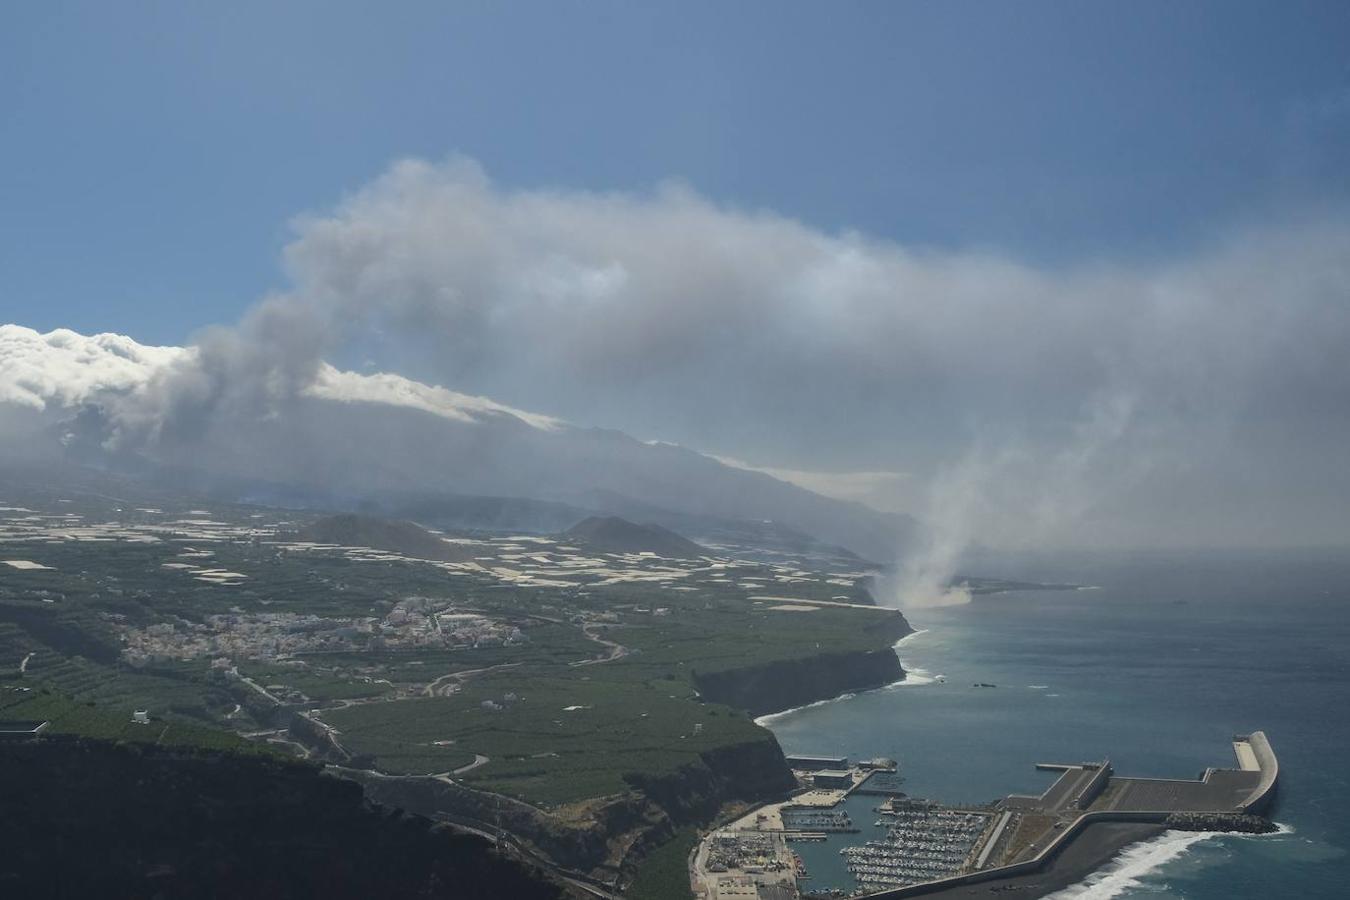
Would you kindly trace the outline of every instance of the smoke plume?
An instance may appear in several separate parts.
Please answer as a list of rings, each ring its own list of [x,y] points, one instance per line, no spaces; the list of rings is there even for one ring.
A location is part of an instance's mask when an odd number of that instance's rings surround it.
[[[906,246],[853,232],[828,233],[769,211],[724,208],[677,184],[638,194],[502,188],[470,160],[402,161],[328,211],[299,217],[284,255],[290,282],[235,326],[208,330],[150,381],[109,404],[120,446],[184,451],[232,423],[282,417],[322,378],[327,366],[393,372],[574,422],[609,426],[731,457],[857,498],[860,484],[880,486],[868,502],[919,513],[933,530],[931,554],[915,576],[933,590],[970,541],[1018,545],[1029,541],[1248,543],[1350,538],[1344,511],[1350,492],[1340,450],[1350,438],[1350,315],[1350,228],[1334,220],[1237,233],[1172,260],[1091,261],[1053,268],[1028,264],[991,250],[943,250]]]

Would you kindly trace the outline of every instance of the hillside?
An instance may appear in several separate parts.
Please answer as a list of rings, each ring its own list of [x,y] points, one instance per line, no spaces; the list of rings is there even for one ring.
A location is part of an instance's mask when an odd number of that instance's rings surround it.
[[[364,547],[387,551],[414,558],[454,562],[471,558],[471,552],[455,544],[448,542],[412,522],[391,520],[356,514],[340,514],[317,520],[299,531],[298,536],[300,540],[318,543]]]
[[[898,680],[902,675],[891,646],[909,627],[895,610],[839,605],[866,573],[733,557],[600,556],[590,544],[564,536],[478,535],[473,567],[397,558],[361,548],[424,530],[367,516],[331,517],[306,530],[323,544],[298,544],[293,511],[212,504],[199,497],[136,493],[136,481],[49,481],[0,469],[0,560],[23,562],[0,579],[0,666],[16,688],[0,718],[52,721],[51,730],[143,744],[293,751],[298,746],[362,779],[378,801],[422,814],[452,814],[463,824],[494,827],[498,821],[541,856],[605,882],[624,876],[643,855],[682,828],[711,821],[726,803],[763,800],[791,789],[793,781],[773,736],[744,712],[776,710]],[[257,746],[210,726],[262,737]],[[150,727],[132,723],[132,710],[148,710]],[[621,535],[653,532],[620,520]]]
[[[593,549],[608,553],[636,553],[649,552],[667,558],[695,558],[708,554],[705,548],[664,527],[653,524],[637,524],[615,516],[594,516],[584,519],[563,533],[567,540],[582,542]]]
[[[311,497],[319,508],[351,509],[364,502],[386,510],[394,498],[450,494],[474,497],[522,498],[570,505],[605,514],[628,514],[609,503],[597,508],[593,497],[625,498],[623,502],[660,508],[667,516],[771,524],[885,563],[916,536],[914,520],[821,495],[762,473],[734,467],[685,447],[642,441],[620,431],[584,427],[387,373],[365,375],[322,366],[309,384],[277,400],[264,414],[202,414],[189,429],[166,420],[160,428],[133,435],[125,426],[153,378],[192,351],[171,347],[147,347],[120,335],[83,336],[66,330],[43,334],[17,326],[0,326],[28,376],[21,404],[0,400],[11,450],[30,460],[66,459],[158,480],[169,479],[181,490],[265,503],[295,495]],[[491,527],[508,510],[464,509],[456,527]],[[268,485],[267,491],[227,489],[241,484]]]
[[[0,892],[7,896],[138,898],[254,897],[259,898],[488,898],[513,897],[547,900],[568,896],[563,887],[536,869],[502,856],[480,837],[456,834],[431,821],[366,803],[359,785],[322,774],[316,765],[222,752],[128,745],[87,739],[45,739],[35,742],[0,745],[0,795],[5,798],[6,814],[0,822],[0,839],[11,850],[0,863]]]

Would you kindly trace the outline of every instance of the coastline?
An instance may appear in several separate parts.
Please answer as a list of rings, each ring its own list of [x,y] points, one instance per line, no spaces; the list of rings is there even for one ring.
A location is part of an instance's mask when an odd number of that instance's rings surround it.
[[[756,724],[771,729],[771,724],[792,715],[814,708],[851,699],[861,694],[889,690],[909,686],[918,686],[933,683],[937,677],[925,669],[912,665],[898,656],[898,649],[906,642],[921,635],[928,633],[930,629],[922,628],[910,632],[897,640],[892,646],[892,650],[896,652],[904,674],[900,679],[877,687],[856,691],[846,691],[835,696],[774,712],[763,714],[753,719]]]
[[[958,886],[923,896],[946,899],[989,897],[991,890],[1006,891],[1031,900],[1048,897],[1057,900],[1104,900],[1133,894],[1147,878],[1187,854],[1191,848],[1226,832],[1193,832],[1173,830],[1152,823],[1102,822],[1091,824],[1040,871],[997,881]],[[865,692],[848,692],[835,697],[755,718],[756,723],[773,731],[773,725],[801,712],[853,698]],[[901,659],[906,678],[872,691],[933,683],[937,676],[920,667]],[[899,654],[906,642],[930,631],[920,628],[896,641],[892,648]],[[1283,825],[1278,833],[1288,833]],[[1045,689],[1041,684],[1030,687]]]
[[[1295,832],[1291,826],[1276,823],[1277,830],[1268,834],[1217,831],[1213,832],[1195,832],[1168,830],[1159,835],[1123,847],[1106,862],[1081,880],[1045,896],[1050,900],[1108,900],[1125,895],[1142,885],[1141,880],[1155,873],[1162,868],[1186,856],[1192,848],[1219,837],[1238,837],[1248,839],[1259,839],[1286,836]]]
[[[923,896],[939,900],[954,900],[961,898],[989,897],[991,890],[1005,891],[1025,900],[1049,897],[1077,887],[1083,887],[1091,878],[1130,847],[1168,834],[1160,825],[1103,822],[1090,825],[1077,837],[1042,871],[997,881],[955,887]],[[1092,897],[1096,900],[1096,895],[1074,894],[1070,896]]]

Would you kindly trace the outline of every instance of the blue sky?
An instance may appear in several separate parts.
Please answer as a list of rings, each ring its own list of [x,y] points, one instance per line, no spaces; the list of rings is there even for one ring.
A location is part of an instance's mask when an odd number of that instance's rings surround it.
[[[292,216],[329,207],[403,157],[471,156],[505,187],[643,191],[668,178],[683,181],[714,202],[744,209],[770,209],[829,232],[847,228],[910,245],[948,249],[991,248],[1039,266],[1180,258],[1244,228],[1342,215],[1350,197],[1350,11],[1348,3],[1228,3],[395,3],[11,3],[0,14],[0,319],[38,327],[121,331],[150,342],[182,342],[196,327],[235,320],[260,294],[286,285],[279,262]]]

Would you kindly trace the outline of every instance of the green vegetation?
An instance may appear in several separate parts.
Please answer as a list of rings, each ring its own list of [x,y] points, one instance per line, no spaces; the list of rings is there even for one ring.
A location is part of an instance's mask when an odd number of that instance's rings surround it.
[[[625,895],[632,900],[689,900],[691,895],[688,873],[688,858],[699,841],[697,829],[684,829],[645,858],[638,868],[634,879]]]
[[[742,713],[698,700],[693,676],[822,654],[880,649],[894,640],[895,612],[840,604],[776,610],[792,601],[854,602],[865,593],[848,579],[753,562],[628,556],[587,561],[583,550],[549,560],[555,580],[529,586],[513,576],[553,550],[529,543],[470,544],[477,568],[287,546],[283,536],[305,525],[279,510],[214,506],[205,513],[158,498],[153,503],[84,495],[67,504],[11,489],[8,504],[38,510],[43,523],[35,534],[22,512],[0,517],[0,559],[32,560],[47,569],[0,569],[0,670],[17,683],[72,698],[76,710],[109,709],[110,720],[70,726],[123,739],[142,739],[147,727],[129,725],[130,709],[145,709],[173,735],[284,728],[295,712],[316,710],[346,751],[390,774],[440,774],[481,762],[455,779],[549,808],[624,792],[632,775],[657,776],[700,764],[700,753],[765,739],[769,736]],[[449,613],[406,642],[387,621],[408,611]],[[593,575],[590,582],[564,586],[565,564],[629,570],[627,580]],[[441,639],[468,619],[492,623],[490,639]],[[205,568],[239,574],[223,584],[199,576]],[[156,649],[137,658],[124,652],[133,639]],[[334,638],[304,643],[317,628]]]
[[[476,753],[489,757],[489,762],[461,776],[467,784],[517,796],[536,805],[552,806],[628,790],[624,776],[631,773],[662,774],[698,762],[699,753],[723,745],[763,739],[764,732],[738,712],[691,702],[683,682],[651,682],[549,677],[543,673],[525,676],[506,669],[471,681],[451,697],[354,706],[325,713],[324,720],[339,729],[344,746],[355,752],[372,754],[386,771],[405,773],[438,773],[472,762]],[[454,741],[452,745],[436,746],[436,741]]]
[[[131,710],[120,712],[110,708],[76,701],[68,696],[43,689],[35,690],[15,683],[2,683],[0,687],[0,720],[16,720],[49,721],[46,735],[64,735],[147,744],[169,747],[232,751],[236,753],[273,755],[273,751],[263,745],[253,743],[233,733],[177,720],[153,720],[148,724],[138,724],[131,721]]]

